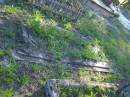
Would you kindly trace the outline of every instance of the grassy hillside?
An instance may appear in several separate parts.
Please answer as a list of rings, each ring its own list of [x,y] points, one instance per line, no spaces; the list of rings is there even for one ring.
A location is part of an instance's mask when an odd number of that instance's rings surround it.
[[[6,57],[10,59],[10,63],[6,66],[0,65],[0,97],[12,97],[13,94],[16,97],[44,97],[44,93],[40,90],[44,89],[45,82],[49,79],[73,79],[79,81],[81,81],[87,78],[88,81],[109,82],[115,82],[121,79],[125,79],[130,81],[130,31],[124,28],[121,24],[116,18],[108,19],[101,17],[96,16],[93,12],[87,12],[80,20],[76,21],[70,21],[70,20],[60,16],[59,18],[55,17],[55,14],[49,12],[48,10],[44,11],[34,6],[26,4],[15,4],[10,2],[10,4],[4,5],[0,5],[0,10],[2,10],[2,16],[0,13],[0,21],[6,21],[4,27],[0,26],[0,37],[3,45],[0,45],[0,64],[4,64],[5,61],[3,59]],[[39,51],[42,49],[47,54],[46,58],[49,58],[49,61],[42,63],[37,63],[36,61],[39,61],[38,52],[36,57],[32,56],[37,60],[34,62],[31,62],[31,58],[28,63],[25,59],[29,57],[23,57],[23,60],[19,60],[15,59],[12,54],[12,50],[18,49],[16,48],[25,49],[36,49]],[[104,61],[112,64],[112,70],[114,71],[114,75],[113,73],[104,74],[91,71],[88,71],[87,68],[81,67],[79,68],[73,67],[74,63],[79,65],[83,63],[76,63],[78,60],[85,61],[91,61],[95,63]],[[25,42],[17,36],[22,35],[22,30],[21,30],[24,25],[30,35],[36,39],[36,47],[30,44]],[[65,97],[70,93],[71,89],[73,93],[79,93],[77,88],[70,87],[68,88],[61,88],[63,91],[63,93],[59,93]],[[112,91],[105,90],[99,87],[97,90],[100,94],[103,93],[102,97],[109,97]],[[85,92],[86,97],[95,97],[96,94],[93,88],[88,88],[85,91],[89,91],[88,96]],[[84,97],[84,90],[81,92],[81,96],[76,97]],[[18,40],[21,44],[19,45]],[[22,52],[23,55],[26,54]]]

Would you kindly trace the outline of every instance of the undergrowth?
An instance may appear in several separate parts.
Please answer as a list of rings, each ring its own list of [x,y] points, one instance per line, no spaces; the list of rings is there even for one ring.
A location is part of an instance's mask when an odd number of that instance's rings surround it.
[[[116,22],[114,25],[118,27],[120,31],[119,33],[116,29],[115,29],[111,27],[106,27],[103,25],[101,25],[105,22],[103,20],[99,18],[98,21],[94,15],[93,15],[90,17],[87,13],[86,17],[84,17],[81,21],[80,30],[81,34],[85,35],[89,35],[97,39],[98,39],[98,42],[99,40],[102,47],[103,47],[106,55],[108,56],[109,60],[113,60],[117,66],[117,67],[120,72],[121,73],[129,77],[128,75],[130,74],[129,63],[130,63],[129,59],[130,61],[130,53],[128,51],[130,45],[129,41],[130,41],[127,37],[128,35],[129,37],[128,32],[120,23],[121,22]]]

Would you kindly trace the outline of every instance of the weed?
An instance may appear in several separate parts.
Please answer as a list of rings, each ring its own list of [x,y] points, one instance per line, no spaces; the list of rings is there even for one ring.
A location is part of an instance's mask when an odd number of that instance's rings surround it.
[[[5,55],[11,56],[10,48],[7,48],[5,51]]]
[[[40,66],[36,64],[34,64],[30,67],[32,68],[32,72],[38,72],[40,70]]]
[[[0,73],[1,77],[0,78],[1,82],[5,82],[4,83],[9,85],[13,83],[14,81],[15,75],[16,77],[15,72],[15,68],[13,63],[12,63],[8,66],[10,67],[0,67]]]
[[[50,64],[45,64],[43,69],[44,73],[45,80],[46,79],[50,78],[53,79],[53,78],[60,79],[66,79],[70,77],[71,77],[71,71],[72,71],[70,66],[67,66],[63,64],[54,64],[56,65]]]
[[[14,93],[13,90],[14,89],[6,89],[6,90],[2,92],[2,97],[12,97]]]
[[[71,71],[69,66],[66,66],[62,64],[61,65],[57,65],[55,69],[56,69],[58,77],[57,75],[57,77],[61,79],[63,79],[67,77],[64,77],[69,75]]]
[[[97,55],[93,50],[88,47],[89,48],[84,49],[82,53],[83,58],[88,59],[96,60],[97,62],[98,58]]]
[[[73,40],[74,36],[74,33],[72,32],[66,32],[64,37],[66,41],[71,42],[69,41]]]
[[[66,23],[65,25],[64,23],[64,28],[67,29],[72,30],[72,25],[70,23]]]
[[[67,52],[67,56],[74,58],[81,58],[82,56],[81,51],[78,49],[73,49]]]
[[[19,81],[22,86],[26,85],[30,82],[30,78],[31,79],[29,75],[25,74],[23,74],[20,78],[20,80]]]
[[[103,58],[106,59],[108,58],[111,59],[115,62],[116,62],[116,64],[120,65],[121,69],[120,67],[120,73],[122,70],[122,74],[127,75],[128,77],[128,73],[126,74],[123,73],[124,70],[129,72],[130,70],[127,68],[130,66],[128,66],[130,58],[129,60],[130,53],[129,55],[128,51],[128,40],[127,35],[128,37],[128,31],[122,27],[123,26],[119,24],[121,23],[117,23],[117,27],[119,28],[119,31],[118,31],[115,29],[109,26],[109,27],[104,26],[104,21],[100,20],[101,19],[97,20],[96,18],[90,17],[86,15],[86,17],[85,18],[81,20],[80,29],[81,34],[85,35],[89,35],[94,38],[96,38],[99,42],[100,40],[100,43],[103,49],[100,49],[103,51],[99,52],[99,56],[101,60]],[[86,50],[83,51],[83,55],[86,59],[87,58],[97,59],[95,54],[93,54],[95,53],[90,51],[92,50],[87,50],[90,52],[86,52],[88,51]],[[93,44],[97,44],[96,40],[94,43],[93,41]]]
[[[11,6],[5,6],[4,9],[7,14],[15,14],[16,13],[18,8]]]
[[[88,74],[89,74],[89,70],[88,72],[86,68],[80,68],[79,71],[79,76],[84,76]]]
[[[0,57],[3,57],[4,55],[4,53],[2,49],[0,49]]]
[[[41,33],[41,28],[40,21],[37,21],[33,20],[28,22],[29,27],[35,31],[42,36]]]
[[[118,97],[118,95],[116,95],[116,91],[113,89],[109,89],[98,87],[84,86],[83,87],[69,86],[68,87],[60,86],[59,90],[60,92],[60,97],[66,97],[70,95],[73,97],[96,97],[98,95],[102,96],[101,97],[106,96],[110,97],[108,96],[113,97]]]
[[[36,10],[33,15],[34,20],[36,21],[40,21],[43,17],[40,11]]]
[[[4,33],[6,37],[11,38],[14,36],[14,32],[13,32],[11,27],[6,28],[4,29]]]
[[[39,85],[42,85],[46,82],[43,80],[39,79],[38,82]]]

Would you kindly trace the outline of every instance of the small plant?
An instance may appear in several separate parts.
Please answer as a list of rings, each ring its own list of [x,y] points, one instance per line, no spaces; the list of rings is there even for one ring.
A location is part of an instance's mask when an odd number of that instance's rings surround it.
[[[38,72],[40,70],[40,66],[36,64],[34,64],[30,67],[32,68],[32,72]]]
[[[22,78],[21,76],[20,79],[20,83],[22,86],[26,85],[30,82],[30,78],[31,79],[29,75],[23,74]]]
[[[82,56],[81,51],[78,49],[74,49],[72,50],[67,52],[67,54],[69,57],[76,58],[81,58]]]
[[[91,94],[84,96],[87,97],[96,97],[96,93],[91,92]]]
[[[4,53],[2,49],[0,49],[0,57],[3,57],[4,55]]]
[[[71,30],[72,29],[72,25],[70,23],[66,23],[65,25],[64,23],[64,28],[67,29]]]
[[[104,97],[102,96],[111,97],[119,97],[119,95],[116,95],[116,90],[112,89],[108,89],[99,87],[86,86],[80,87],[73,86],[69,86],[63,87],[65,86],[60,86],[59,90],[60,94],[60,97],[69,97],[67,96],[71,95],[71,97],[98,97],[97,95],[101,95],[99,97]]]
[[[104,76],[100,73],[96,73],[95,75],[91,77],[91,81],[104,81],[104,78],[107,76]]]
[[[64,37],[66,41],[71,41],[74,37],[74,33],[72,32],[66,32],[65,35],[65,37]]]
[[[36,21],[40,21],[43,17],[40,11],[38,11],[38,10],[34,12],[33,17],[35,20]]]
[[[29,27],[35,31],[40,35],[42,36],[41,33],[41,26],[39,21],[31,20],[33,21],[29,21],[28,23]]]
[[[14,93],[13,90],[14,89],[8,89],[2,92],[2,97],[12,97]]]
[[[97,61],[98,59],[96,54],[93,50],[88,47],[89,48],[84,49],[82,53],[83,58],[95,60]]]
[[[0,78],[1,82],[5,82],[3,83],[8,85],[13,83],[14,82],[15,74],[11,68],[10,67],[6,68],[4,67],[0,67],[0,71],[1,77]]]
[[[59,75],[57,77],[61,79],[67,78],[66,77],[64,77],[69,75],[71,71],[69,66],[66,66],[62,64],[60,64],[56,66],[57,75]]]
[[[6,37],[11,38],[14,36],[14,31],[13,33],[12,28],[9,27],[4,29],[4,33]]]
[[[46,82],[43,80],[39,79],[38,81],[39,85],[42,85]]]
[[[89,74],[89,70],[88,72],[86,68],[80,68],[79,71],[79,76],[84,76],[88,74]]]
[[[5,8],[4,9],[7,14],[15,14],[16,13],[18,8],[17,8],[13,6],[5,6]]]
[[[48,11],[49,10],[49,6],[46,4],[44,4],[43,7],[45,11]]]
[[[5,55],[11,56],[10,48],[7,48],[5,51]]]

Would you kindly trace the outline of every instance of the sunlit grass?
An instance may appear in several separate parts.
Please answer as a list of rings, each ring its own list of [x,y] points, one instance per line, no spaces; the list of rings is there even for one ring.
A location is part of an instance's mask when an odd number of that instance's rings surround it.
[[[94,38],[97,38],[100,42],[100,43],[104,49],[105,53],[109,58],[110,60],[112,59],[117,64],[119,65],[116,67],[120,68],[121,72],[127,71],[127,74],[125,72],[124,74],[129,75],[130,69],[125,69],[129,67],[130,67],[129,65],[130,61],[130,57],[129,48],[130,43],[129,43],[130,41],[127,36],[129,36],[128,33],[128,32],[119,22],[115,22],[115,24],[114,25],[118,27],[119,31],[117,31],[117,30],[110,27],[104,27],[104,24],[102,27],[102,23],[99,23],[97,22],[101,20],[98,20],[94,17],[90,17],[89,16],[85,17],[82,21],[84,22],[81,22],[80,30],[83,35],[89,35]],[[96,22],[93,20],[96,19]],[[105,33],[105,34],[102,33],[106,32]],[[104,22],[103,20],[102,22]],[[101,28],[103,29],[100,29]]]

